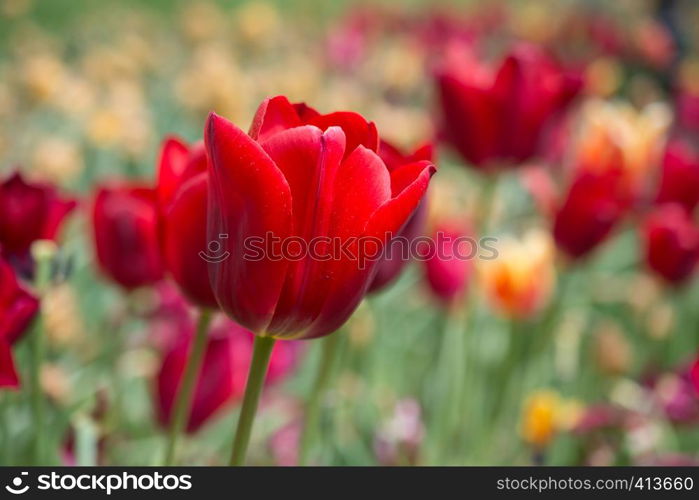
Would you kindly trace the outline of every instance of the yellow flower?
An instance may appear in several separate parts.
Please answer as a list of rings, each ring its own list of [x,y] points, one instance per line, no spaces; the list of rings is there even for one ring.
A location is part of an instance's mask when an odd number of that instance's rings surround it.
[[[483,290],[492,307],[506,316],[518,318],[529,317],[539,312],[548,301],[553,290],[555,277],[554,258],[554,246],[549,233],[536,229],[527,232],[521,240],[508,237],[502,238],[496,245],[498,256],[491,260],[481,261],[481,274]]]
[[[578,420],[581,413],[582,404],[575,400],[562,398],[557,392],[547,389],[541,389],[530,394],[525,400],[522,412],[520,427],[520,434],[526,443],[539,449],[547,447],[558,432],[572,428]]]
[[[647,181],[658,164],[665,142],[667,132],[673,115],[667,105],[659,102],[651,103],[639,110],[624,102],[593,99],[586,102],[582,107],[576,151],[576,160],[575,164],[590,169],[622,168],[627,175],[631,185],[636,186]]]

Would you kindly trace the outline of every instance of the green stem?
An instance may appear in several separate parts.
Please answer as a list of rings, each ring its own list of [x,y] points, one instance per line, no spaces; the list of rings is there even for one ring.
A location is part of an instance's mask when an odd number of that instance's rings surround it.
[[[466,367],[463,355],[464,351],[465,331],[463,324],[463,312],[452,306],[445,316],[441,343],[435,375],[435,382],[432,389],[434,396],[432,422],[430,426],[432,430],[431,443],[432,449],[429,458],[430,464],[445,465],[448,458],[445,451],[460,426],[460,414],[463,388],[465,381]]]
[[[337,356],[338,348],[340,341],[340,335],[338,331],[322,340],[322,349],[320,362],[316,376],[306,407],[304,422],[300,443],[298,460],[300,465],[306,465],[309,452],[313,443],[318,425],[320,413],[320,408]]]
[[[253,355],[249,370],[245,393],[234,439],[233,448],[230,465],[235,466],[243,466],[250,438],[253,423],[268,367],[270,358],[275,342],[273,337],[255,336]]]
[[[34,323],[33,331],[30,338],[31,360],[31,393],[30,397],[34,423],[33,461],[34,465],[44,465],[45,416],[44,401],[41,384],[41,371],[45,353],[44,338],[44,329],[42,305]],[[35,275],[34,284],[37,294],[42,299],[50,282],[51,274],[51,263],[55,253],[55,247],[52,242],[36,241],[32,248],[32,252],[35,262]]]
[[[165,458],[165,466],[172,466],[176,456],[178,439],[185,427],[191,408],[194,391],[195,383],[200,371],[207,342],[209,327],[212,315],[210,310],[201,309],[192,349],[188,357],[183,376],[176,397],[170,425],[168,443]]]

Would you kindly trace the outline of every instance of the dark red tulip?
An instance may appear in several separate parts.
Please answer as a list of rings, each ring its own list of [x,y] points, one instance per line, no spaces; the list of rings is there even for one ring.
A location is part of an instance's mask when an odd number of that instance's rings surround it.
[[[385,254],[377,265],[376,274],[367,292],[375,292],[380,290],[397,278],[410,256],[410,245],[413,240],[422,234],[427,213],[427,200],[425,199],[419,205],[412,216],[398,236],[391,241],[386,248]],[[384,141],[380,142],[379,155],[391,172],[404,165],[418,161],[433,161],[433,145],[429,143],[423,145],[407,155],[394,146]]]
[[[208,239],[226,235],[221,248],[231,255],[228,259],[208,265],[214,293],[222,309],[240,323],[254,332],[284,338],[311,338],[330,334],[343,324],[362,299],[373,277],[376,259],[363,259],[360,250],[380,256],[387,241],[401,230],[419,205],[435,167],[424,161],[407,164],[391,172],[377,154],[378,140],[375,126],[356,113],[342,112],[321,115],[306,106],[292,106],[284,96],[263,101],[257,112],[249,135],[214,113],[208,119],[205,136],[210,170]],[[253,239],[267,243],[296,241],[312,247],[315,252],[279,258],[268,251],[259,252],[254,259],[246,247]],[[335,250],[342,245],[348,245],[342,253]]]
[[[427,252],[424,256],[425,274],[429,287],[433,294],[445,304],[450,305],[463,296],[467,289],[472,271],[472,262],[474,247],[473,242],[467,238],[468,233],[463,224],[452,222],[442,222],[436,225],[428,246]]]
[[[243,395],[253,348],[253,334],[229,320],[223,320],[213,327],[210,333],[201,369],[195,386],[191,411],[186,428],[188,432],[194,432],[201,427],[220,410],[240,399]],[[168,425],[172,409],[187,360],[193,335],[193,324],[180,325],[181,330],[179,341],[172,345],[165,355],[157,377],[156,404],[159,420],[164,427]],[[286,342],[275,345],[270,361],[270,366],[266,381],[267,385],[279,381],[290,374],[296,364],[299,352],[299,344],[292,342]]]
[[[692,212],[699,201],[699,151],[687,141],[676,138],[667,145],[663,159],[659,190],[657,196],[657,203],[675,202],[682,205],[687,211]]]
[[[699,229],[690,216],[682,206],[677,204],[666,204],[659,207],[646,218],[643,232],[645,247],[646,262],[649,268],[669,283],[681,283],[690,277],[695,267],[699,254]]]
[[[155,283],[163,277],[163,265],[160,252],[159,236],[159,214],[156,190],[144,185],[130,185],[99,189],[94,201],[93,212],[93,226],[96,255],[100,267],[105,274],[126,289],[131,289]]]
[[[21,256],[26,255],[32,242],[41,239],[55,239],[65,217],[76,205],[75,201],[61,198],[53,186],[39,183],[26,183],[19,172],[15,172],[0,184],[0,247],[5,255],[14,255]]]
[[[440,112],[440,136],[450,145],[471,165],[485,169],[506,165],[516,166],[530,159],[538,152],[543,131],[552,119],[568,106],[581,87],[580,79],[564,72],[541,50],[532,46],[520,46],[510,53],[496,70],[483,64],[472,54],[450,52],[444,63],[437,69],[436,78]]]
[[[585,256],[607,238],[629,208],[630,202],[630,193],[627,179],[623,172],[617,169],[598,171],[591,169],[580,169],[576,174],[561,205],[555,213],[553,225],[553,235],[558,247],[571,257],[578,258]]]
[[[161,234],[163,256],[166,269],[183,292],[191,302],[201,307],[216,308],[217,304],[210,285],[205,257],[209,254],[207,235],[207,195],[208,191],[206,154],[203,144],[189,146],[177,138],[169,138],[163,144],[160,156],[157,188],[162,219]]]
[[[0,387],[10,387],[15,388],[19,386],[19,381],[12,357],[11,346],[27,329],[38,310],[39,304],[37,299],[21,287],[10,265],[0,257]]]

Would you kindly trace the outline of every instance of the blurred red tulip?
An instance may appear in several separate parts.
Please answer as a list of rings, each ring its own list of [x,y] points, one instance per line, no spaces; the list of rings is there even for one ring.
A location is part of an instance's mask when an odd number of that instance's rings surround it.
[[[598,172],[582,168],[575,176],[563,202],[555,213],[553,225],[553,236],[558,247],[571,257],[578,258],[585,256],[598,245],[606,239],[628,209],[630,202],[630,197],[627,180],[620,170],[610,170]]]
[[[662,171],[657,199],[658,203],[676,202],[682,205],[687,211],[692,212],[699,201],[699,152],[687,140],[675,139],[668,144],[663,158]]]
[[[437,224],[430,240],[424,261],[426,278],[430,289],[436,297],[446,304],[451,304],[463,296],[467,288],[473,268],[472,262],[468,257],[475,249],[472,242],[465,239],[469,233],[462,224],[455,222],[443,222]]]
[[[427,215],[427,197],[425,197],[403,229],[387,246],[383,257],[378,264],[375,276],[367,292],[376,292],[388,285],[397,278],[404,266],[409,261],[411,242],[423,233],[425,220]],[[430,143],[424,144],[411,153],[406,154],[385,141],[381,141],[379,149],[379,155],[391,172],[406,164],[422,161],[433,161],[434,146]]]
[[[373,277],[376,261],[364,262],[359,253],[367,241],[379,256],[388,240],[401,230],[417,208],[427,188],[434,166],[425,161],[408,164],[390,172],[377,154],[378,138],[375,126],[356,113],[340,112],[322,115],[304,105],[292,106],[284,96],[263,101],[258,110],[249,135],[216,114],[210,115],[206,128],[205,139],[210,165],[210,204],[208,232],[210,241],[225,233],[221,247],[231,257],[209,265],[214,293],[222,309],[250,330],[283,338],[311,338],[330,334],[343,324],[362,299]],[[245,247],[252,239],[285,242],[296,240],[302,247],[312,241],[314,249],[323,259],[306,252],[300,259],[283,256],[279,259],[265,251],[259,260],[248,258]],[[331,246],[350,244],[342,255],[333,256]]]
[[[162,218],[162,247],[164,263],[167,270],[189,300],[200,307],[217,308],[217,304],[210,285],[207,267],[208,262],[200,254],[208,252],[207,229],[207,195],[208,191],[206,154],[203,144],[189,146],[175,137],[164,140],[160,155],[157,191]]]
[[[60,198],[54,187],[48,184],[26,183],[19,172],[15,172],[0,185],[0,244],[0,248],[5,256],[14,255],[22,256],[27,254],[31,243],[39,239],[54,239],[65,217],[75,207],[76,201]]]
[[[540,48],[532,46],[520,46],[508,55],[497,70],[486,66],[472,54],[450,52],[445,63],[438,68],[436,74],[437,86],[441,115],[441,137],[448,143],[469,163],[478,168],[491,169],[507,165],[516,166],[532,158],[538,151],[542,133],[551,120],[568,106],[581,87],[581,79],[564,73]]]
[[[696,395],[699,397],[699,355],[691,366],[689,370],[689,378],[695,390]]]
[[[156,191],[150,187],[139,185],[131,185],[111,188],[102,188],[98,190],[93,207],[93,231],[97,260],[103,272],[117,283],[127,289],[131,289],[155,283],[163,277],[163,264],[161,260],[158,236],[159,230],[159,217]]]
[[[686,90],[679,90],[676,100],[677,119],[680,127],[686,130],[692,131],[696,133],[699,132],[699,92]]]
[[[38,310],[39,304],[37,299],[21,287],[10,265],[0,257],[0,387],[8,387],[15,388],[19,386],[19,379],[16,372],[10,347],[27,329]]]
[[[646,218],[643,230],[646,260],[648,267],[669,283],[681,283],[690,277],[696,265],[699,254],[699,227],[692,221],[691,217],[680,204],[666,204],[659,207]]]
[[[223,320],[213,327],[210,333],[201,369],[195,386],[191,410],[186,429],[190,432],[195,432],[221,409],[241,398],[244,392],[253,346],[253,334],[229,320]],[[168,425],[175,399],[187,360],[193,335],[193,323],[178,326],[182,329],[179,341],[172,345],[165,354],[157,377],[156,402],[159,420],[164,427]],[[275,345],[271,358],[266,383],[270,384],[281,380],[292,372],[299,354],[299,343],[283,342]]]

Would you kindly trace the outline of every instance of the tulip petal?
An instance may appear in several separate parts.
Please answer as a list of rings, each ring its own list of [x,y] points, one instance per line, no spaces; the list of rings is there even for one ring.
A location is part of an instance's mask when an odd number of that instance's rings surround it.
[[[222,261],[209,263],[211,283],[220,306],[245,327],[257,332],[266,328],[272,317],[283,284],[288,262],[284,260],[273,260],[270,255],[263,255],[258,259],[247,258],[246,247],[255,238],[258,243],[264,243],[271,236],[283,239],[293,234],[292,201],[290,187],[283,174],[261,147],[239,128],[212,112],[207,121],[205,139],[209,160],[209,186],[208,241],[221,240]]]
[[[180,179],[187,165],[189,154],[189,147],[180,139],[174,136],[166,138],[162,145],[158,162],[158,198],[160,203],[164,206],[171,201],[180,185]]]
[[[477,166],[485,166],[497,155],[499,126],[499,115],[492,97],[488,90],[462,81],[452,74],[446,73],[439,76],[437,80],[443,118],[441,126],[441,133],[452,146],[467,160]]]
[[[318,236],[327,235],[330,227],[331,207],[334,201],[333,187],[344,151],[345,139],[343,131],[337,127],[331,127],[324,133],[314,126],[302,126],[278,134],[263,144],[264,148],[282,171],[290,185],[293,204],[294,236],[308,243]],[[310,278],[317,275],[316,269],[320,264],[306,252],[302,258],[294,259],[287,271],[287,278],[275,314],[275,318],[270,326],[270,331],[291,330],[300,330],[305,326],[297,321],[311,322],[316,314],[311,311],[317,308],[317,298],[314,293],[307,293]],[[279,322],[277,318],[283,318],[283,324]]]
[[[154,283],[162,278],[163,272],[159,238],[159,212],[157,206],[157,194],[154,189],[138,186],[130,187],[98,190],[93,209],[93,223],[96,252],[100,266],[107,275],[125,288],[130,289]]]
[[[187,297],[200,307],[217,308],[217,303],[210,285],[208,273],[208,262],[201,256],[208,251],[207,230],[206,224],[208,205],[208,192],[207,173],[203,172],[184,183],[177,192],[170,206],[163,210],[163,254],[166,266],[175,281]]]
[[[0,258],[0,319],[0,339],[12,344],[18,340],[28,328],[39,308],[39,300],[21,287],[11,266]]]
[[[338,126],[342,128],[346,136],[346,142],[345,157],[348,157],[360,144],[377,153],[379,146],[379,136],[374,122],[369,122],[358,113],[345,111],[341,111],[328,114],[315,116],[305,123],[316,126],[323,130],[325,130],[332,126]]]
[[[8,342],[3,339],[0,339],[0,388],[10,388],[15,389],[19,387],[19,378],[15,366],[10,346]]]
[[[435,171],[434,166],[428,162],[418,162],[416,167],[409,169],[414,172],[419,172],[412,182],[395,197],[384,201],[367,220],[358,248],[353,249],[359,259],[335,263],[331,262],[327,273],[333,276],[332,285],[326,294],[327,298],[321,313],[304,335],[307,338],[319,337],[333,332],[343,324],[359,304],[369,286],[380,255],[386,242],[404,226],[413,214],[425,193],[431,176]],[[390,187],[387,183],[381,191],[387,194]]]
[[[400,168],[393,173],[392,184],[396,187],[406,185],[396,196],[386,202],[375,211],[369,220],[364,231],[364,236],[375,236],[385,241],[387,235],[394,235],[398,233],[415,210],[426,192],[431,176],[436,172],[436,168],[429,162],[421,161]],[[412,176],[412,182],[408,181]]]
[[[285,96],[278,96],[265,99],[259,106],[252,123],[249,133],[250,137],[258,142],[262,142],[268,139],[275,134],[287,129],[302,125],[302,122],[297,113],[295,106],[291,104]]]
[[[303,102],[298,103],[294,103],[293,106],[299,117],[303,123],[307,123],[310,120],[320,115],[320,113],[312,107]]]

